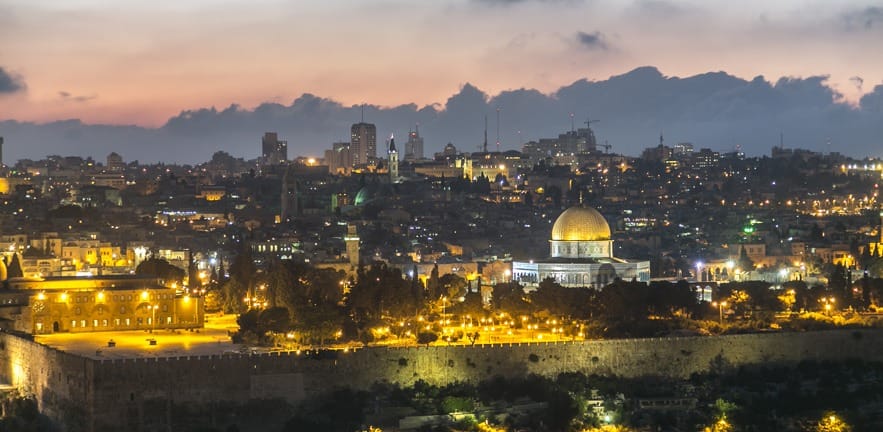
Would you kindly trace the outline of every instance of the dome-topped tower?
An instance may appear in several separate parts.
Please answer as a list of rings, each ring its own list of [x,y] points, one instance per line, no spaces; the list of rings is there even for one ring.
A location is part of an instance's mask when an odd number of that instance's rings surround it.
[[[607,258],[612,257],[612,249],[611,230],[605,218],[595,209],[583,206],[577,206],[568,209],[561,214],[553,225],[550,242],[550,257],[579,258]]]
[[[590,207],[578,206],[568,209],[560,215],[553,226],[551,240],[556,241],[589,241],[610,240],[611,236],[611,232],[608,224],[604,217],[596,210]]]

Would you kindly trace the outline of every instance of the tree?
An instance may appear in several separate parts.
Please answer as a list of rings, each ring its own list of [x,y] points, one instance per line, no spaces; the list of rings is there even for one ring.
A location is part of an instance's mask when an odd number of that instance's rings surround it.
[[[740,249],[740,253],[737,262],[737,267],[745,272],[753,271],[755,267],[754,262],[750,258],[747,253],[746,247],[743,245]]]
[[[429,344],[438,340],[438,335],[434,332],[427,331],[423,331],[418,333],[417,338],[417,344],[423,344],[428,346]]]
[[[842,264],[836,264],[829,275],[829,283],[828,285],[830,290],[839,293],[845,292],[848,288],[847,274],[846,269]]]
[[[813,431],[818,432],[848,432],[852,430],[851,426],[834,414],[831,413],[824,416],[816,425]]]
[[[463,298],[464,302],[457,302],[453,303],[450,309],[454,313],[465,315],[470,315],[479,316],[484,312],[484,308],[481,295],[479,292],[468,292]]]
[[[438,264],[436,263],[431,271],[430,276],[427,282],[427,289],[429,298],[435,300],[441,296],[440,289],[439,273]]]
[[[192,288],[198,287],[201,281],[200,281],[198,273],[198,269],[196,263],[193,259],[192,254],[191,254],[188,266],[187,277],[188,275],[188,286]]]
[[[538,310],[546,310],[550,315],[563,316],[584,319],[590,317],[594,307],[595,291],[585,287],[579,288],[566,288],[557,283],[554,279],[546,278],[539,285],[537,290],[531,293],[529,297],[532,305]]]
[[[512,315],[523,315],[531,313],[532,309],[530,304],[526,301],[524,291],[522,286],[516,282],[507,282],[494,285],[492,293],[492,306],[495,311],[504,311]]]
[[[440,285],[443,289],[441,295],[451,299],[455,299],[464,296],[467,290],[467,281],[463,278],[457,275],[449,273],[442,276],[439,280]]]
[[[252,257],[250,248],[246,244],[234,259],[230,266],[229,273],[231,279],[236,279],[245,286],[250,286],[252,280],[257,272],[257,268]]]
[[[7,279],[15,278],[23,277],[23,272],[19,258],[17,253],[13,253],[12,257],[7,267]]]
[[[21,396],[12,396],[3,400],[5,411],[4,416],[0,418],[0,430],[5,431],[47,431],[54,430],[52,422],[46,415],[40,413],[37,402],[34,398]],[[75,425],[67,421],[67,427],[77,427],[82,425]]]
[[[291,292],[293,289],[293,277],[288,267],[283,264],[280,260],[273,260],[268,267],[266,277],[266,296],[270,307],[285,306],[292,314],[294,310],[294,305],[291,299]]]
[[[324,303],[314,305],[304,304],[299,307],[292,318],[293,329],[302,335],[302,339],[307,342],[317,342],[321,345],[324,345],[326,341],[342,334],[342,330],[345,319],[340,308],[335,305]]]
[[[291,321],[288,309],[281,307],[275,307],[261,311],[257,322],[259,330],[263,332],[286,333],[291,327]]]
[[[221,289],[221,300],[223,311],[230,313],[236,313],[241,312],[244,308],[243,299],[247,291],[247,287],[242,284],[238,279],[231,279],[224,284]]]

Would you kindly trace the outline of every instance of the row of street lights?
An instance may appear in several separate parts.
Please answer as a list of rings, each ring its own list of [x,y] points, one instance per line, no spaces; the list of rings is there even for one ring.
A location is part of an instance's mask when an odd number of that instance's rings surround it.
[[[836,298],[832,296],[823,297],[819,300],[823,305],[824,310],[826,315],[830,315],[831,311],[834,307],[836,302]],[[728,301],[715,301],[710,304],[719,309],[719,320],[720,324],[723,324],[723,309],[728,306]],[[794,295],[794,291],[790,289],[789,294]]]

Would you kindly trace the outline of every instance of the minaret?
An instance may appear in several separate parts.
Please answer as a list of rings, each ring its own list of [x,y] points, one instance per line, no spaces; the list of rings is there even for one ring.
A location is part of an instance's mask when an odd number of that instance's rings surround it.
[[[359,238],[356,225],[349,224],[347,227],[347,232],[344,238],[346,246],[347,254],[350,263],[353,267],[357,267],[360,262],[360,238]]]
[[[399,178],[399,162],[398,153],[395,147],[394,139],[394,135],[391,135],[389,143],[388,153],[390,182],[393,183]]]

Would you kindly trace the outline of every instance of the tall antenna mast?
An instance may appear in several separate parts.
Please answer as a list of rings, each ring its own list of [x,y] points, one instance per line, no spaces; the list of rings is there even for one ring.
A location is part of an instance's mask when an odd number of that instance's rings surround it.
[[[360,122],[363,123],[364,123],[364,109],[365,105],[364,102],[361,106],[361,115]]]
[[[500,152],[500,148],[501,144],[500,139],[500,113],[501,109],[498,107],[496,110],[497,117],[496,132],[496,148],[498,153]]]
[[[571,132],[575,132],[574,118],[574,114],[572,111],[569,116],[570,116],[571,124]]]
[[[484,119],[484,132],[483,151],[485,153],[487,153],[487,117],[485,114]]]

